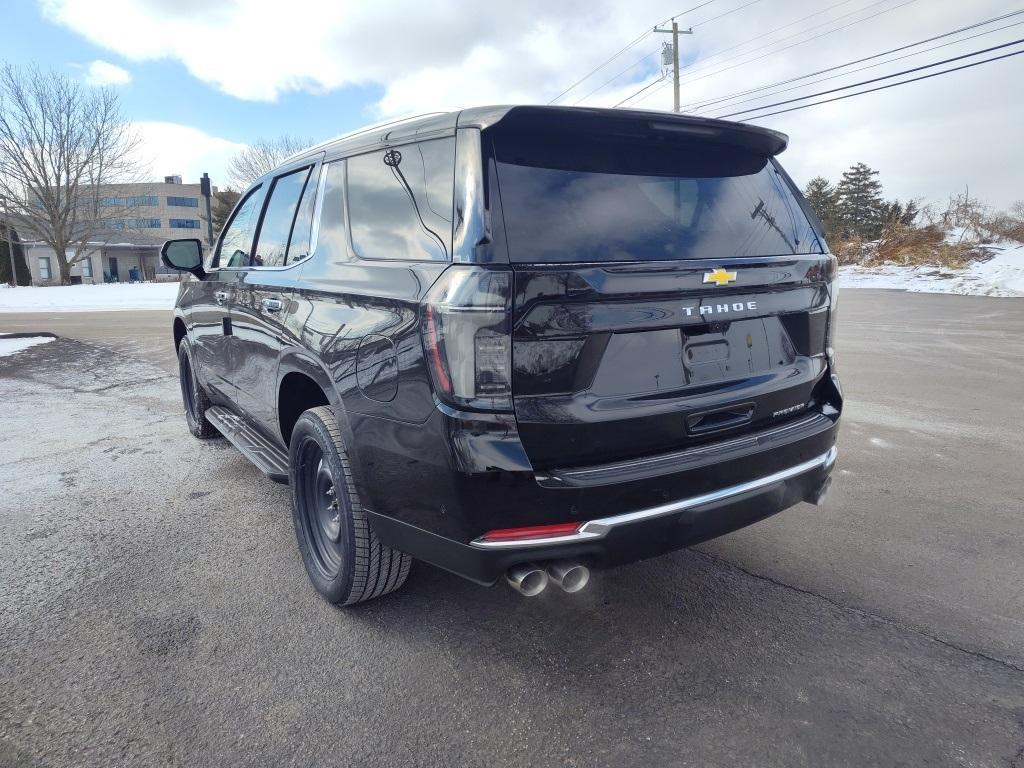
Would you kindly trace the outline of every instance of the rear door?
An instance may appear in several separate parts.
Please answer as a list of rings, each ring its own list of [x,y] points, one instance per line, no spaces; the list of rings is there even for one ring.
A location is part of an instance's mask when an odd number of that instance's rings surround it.
[[[507,244],[514,272],[513,402],[521,438],[535,469],[576,466],[620,460],[714,442],[797,418],[815,405],[816,388],[826,372],[825,341],[832,262],[784,175],[767,155],[687,137],[599,137],[495,136],[493,145]]]
[[[231,307],[231,318],[234,336],[232,380],[237,389],[237,400],[241,409],[268,435],[277,435],[277,382],[278,364],[282,351],[296,341],[298,330],[295,319],[294,291],[302,263],[309,255],[312,215],[318,176],[316,163],[308,163],[280,174],[269,183],[268,197],[258,226],[252,258],[247,269],[240,271]]]

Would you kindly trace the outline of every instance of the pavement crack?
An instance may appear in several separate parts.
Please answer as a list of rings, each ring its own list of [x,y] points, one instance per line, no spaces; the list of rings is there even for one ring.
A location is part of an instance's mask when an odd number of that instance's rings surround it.
[[[836,608],[870,618],[903,631],[912,633],[950,649],[986,661],[991,662],[1018,673],[1024,674],[1024,667],[1019,666],[1010,661],[993,656],[978,650],[967,648],[918,628],[907,625],[888,617],[863,609],[843,604],[828,596],[809,589],[792,585],[767,575],[761,574],[712,554],[694,549],[692,552],[718,564],[732,568],[752,577],[786,589],[822,600]],[[1024,768],[1024,746],[1011,763],[1011,768]]]

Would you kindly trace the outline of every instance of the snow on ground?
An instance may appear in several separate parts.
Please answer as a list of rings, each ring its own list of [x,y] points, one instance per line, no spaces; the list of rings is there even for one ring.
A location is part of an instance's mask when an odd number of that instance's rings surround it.
[[[839,273],[840,287],[898,289],[916,292],[927,292],[1009,297],[1024,297],[1024,244],[1014,243],[988,246],[994,253],[993,259],[983,262],[976,262],[963,269],[951,269],[934,266],[911,267],[894,265],[886,265],[870,267],[854,266],[841,267]]]
[[[158,283],[116,283],[112,284],[11,288],[5,285],[0,291],[0,312],[50,312],[97,311],[155,309],[168,310],[173,309],[179,286],[178,282]]]
[[[25,337],[8,339],[6,338],[0,338],[0,357],[6,357],[31,347],[53,341],[54,337]]]

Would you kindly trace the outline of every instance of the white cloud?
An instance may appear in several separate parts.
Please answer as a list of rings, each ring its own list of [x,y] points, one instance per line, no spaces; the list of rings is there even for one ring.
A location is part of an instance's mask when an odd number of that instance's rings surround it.
[[[169,175],[181,175],[185,183],[198,183],[203,172],[209,173],[213,184],[222,188],[226,183],[226,166],[231,157],[244,148],[244,144],[213,136],[193,127],[169,122],[135,122],[134,126],[140,138],[139,160],[149,169],[149,177],[154,180],[160,180]]]
[[[86,83],[93,86],[124,85],[132,82],[132,76],[130,72],[123,68],[103,60],[93,60],[86,69],[85,78]]]
[[[395,0],[391,3],[326,0],[223,0],[211,6],[204,0],[127,0],[103,4],[85,0],[40,0],[46,16],[130,60],[169,58],[180,61],[193,76],[236,98],[271,101],[288,91],[326,92],[352,85],[381,85],[385,95],[366,110],[371,118],[483,103],[546,102],[636,35],[687,4],[675,0],[519,0],[514,3],[469,4],[468,0]],[[969,183],[972,191],[1000,206],[1024,195],[1019,189],[1020,153],[1016,132],[1024,120],[1024,101],[1016,97],[1024,56],[895,89],[758,121],[789,133],[793,141],[783,160],[800,183],[819,172],[834,179],[853,162],[864,161],[879,169],[887,196],[941,198]],[[916,2],[898,9],[899,0],[880,5],[858,0],[830,10],[796,0],[754,4],[681,38],[684,52],[683,100],[685,104],[792,77],[935,35],[1005,11],[996,0]],[[642,78],[654,70],[663,35],[650,36],[560,101],[609,107],[647,82]],[[1014,29],[819,84],[821,90],[1013,39]],[[782,51],[781,47],[889,8],[894,10],[824,37]],[[669,109],[671,88],[653,88],[639,107]],[[708,7],[680,19],[681,25],[696,24],[740,4]],[[646,53],[648,60],[593,96],[582,97]],[[817,11],[825,11],[776,33],[770,31]],[[749,63],[716,74],[716,69],[749,59]],[[806,91],[778,95],[781,100]]]

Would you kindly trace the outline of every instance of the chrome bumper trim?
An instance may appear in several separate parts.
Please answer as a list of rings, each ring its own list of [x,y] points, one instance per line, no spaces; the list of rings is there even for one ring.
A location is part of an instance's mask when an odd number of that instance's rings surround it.
[[[604,537],[615,527],[669,515],[756,491],[760,491],[808,472],[823,468],[829,468],[835,463],[837,456],[837,447],[833,446],[828,452],[810,460],[767,476],[693,497],[661,505],[585,522],[575,533],[569,535],[513,541],[483,541],[478,538],[469,544],[478,549],[510,549],[585,542]]]

